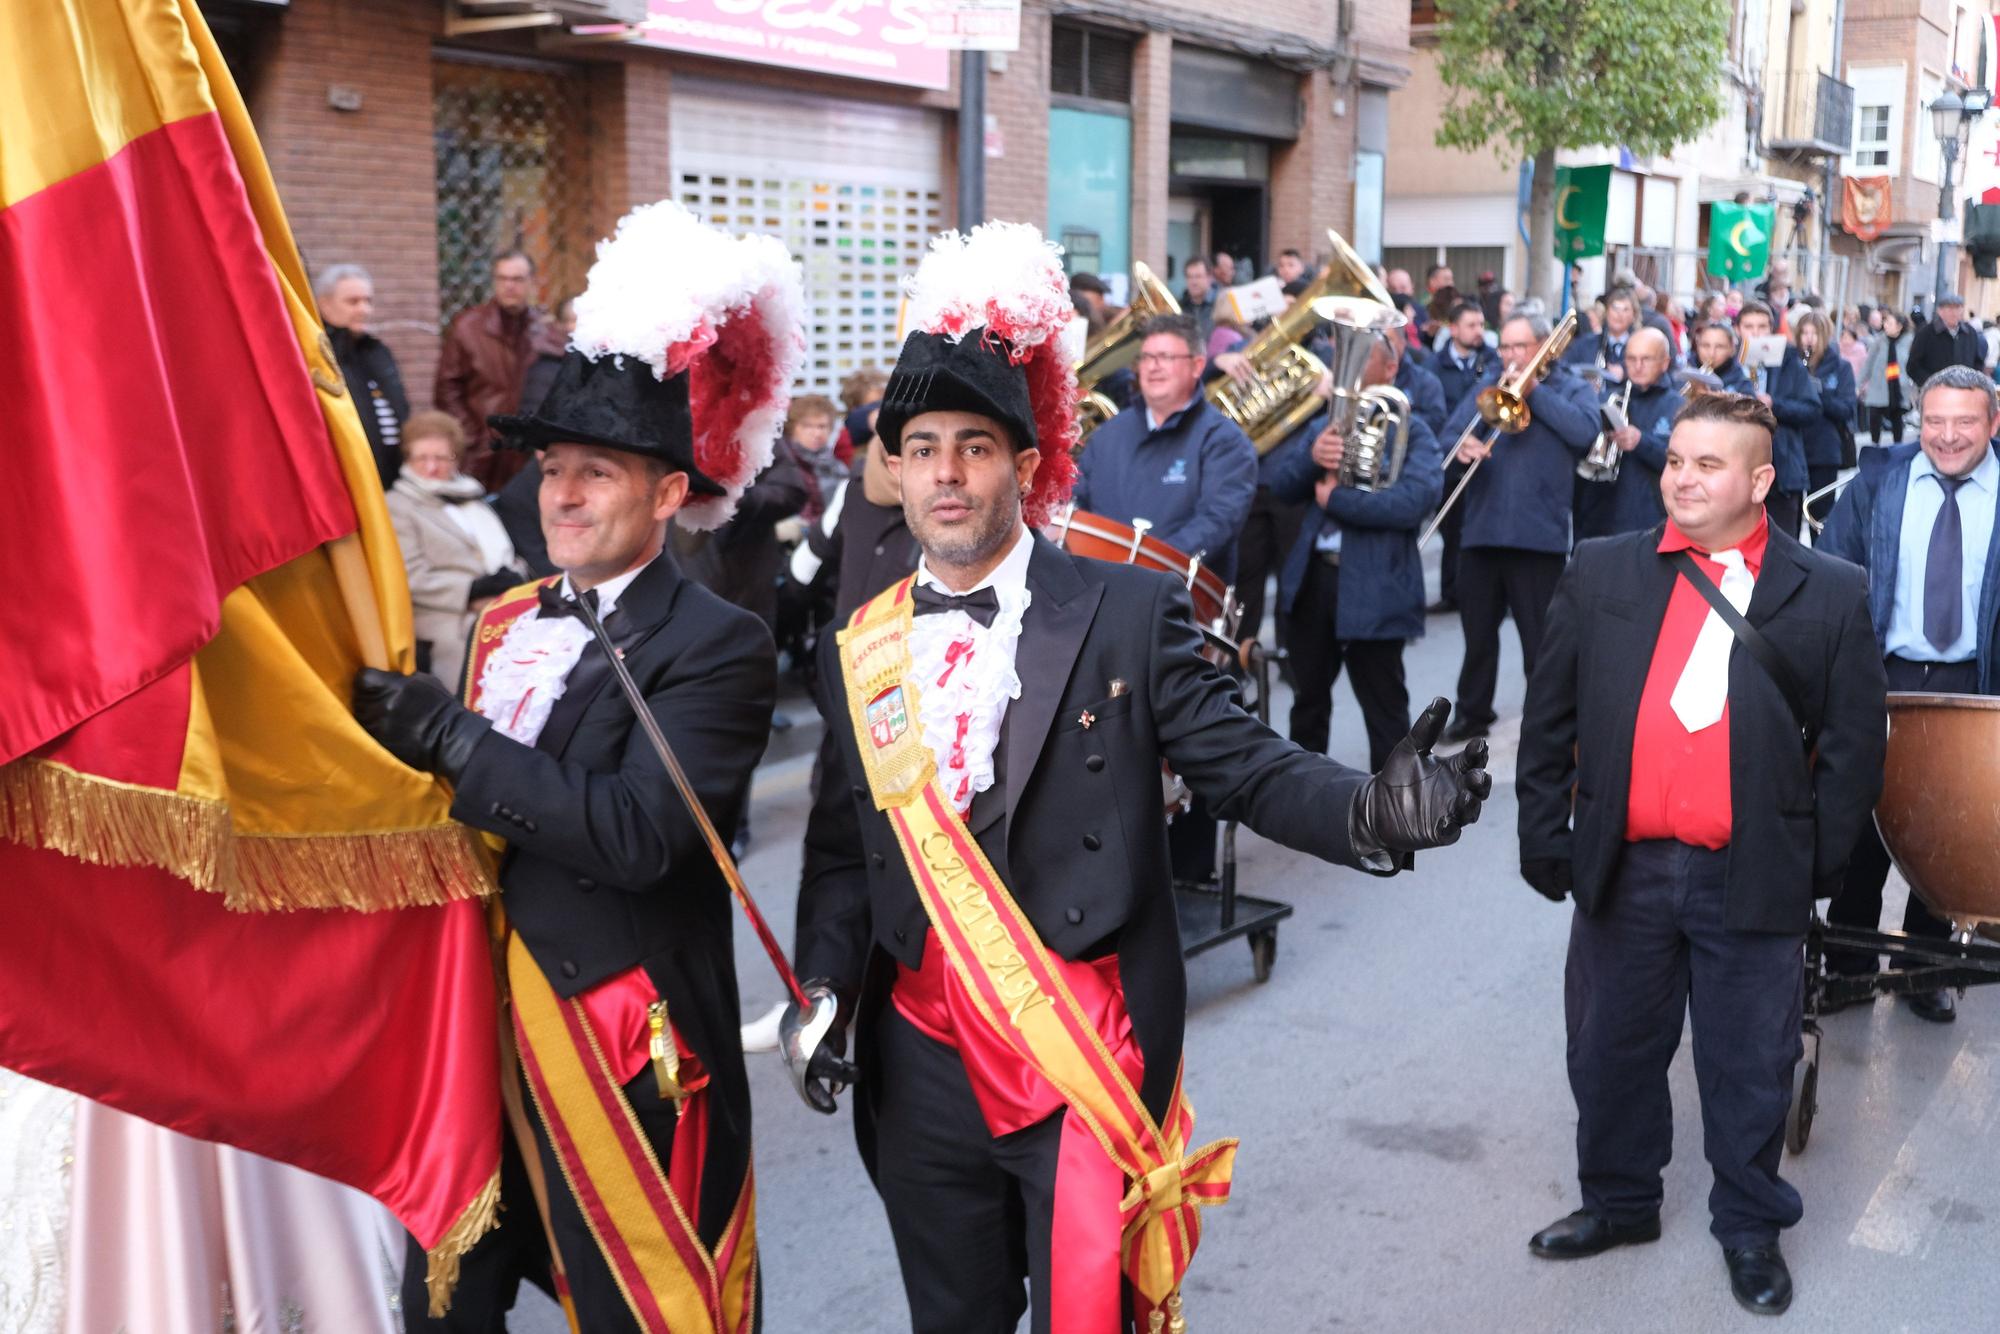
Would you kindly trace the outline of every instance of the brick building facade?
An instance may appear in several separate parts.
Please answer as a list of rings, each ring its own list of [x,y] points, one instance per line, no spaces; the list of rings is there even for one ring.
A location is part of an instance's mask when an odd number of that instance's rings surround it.
[[[575,292],[595,241],[633,204],[678,197],[726,226],[779,232],[803,259],[816,352],[806,377],[817,388],[893,352],[897,280],[914,266],[924,239],[956,219],[956,58],[935,58],[927,79],[865,78],[704,54],[590,30],[562,0],[533,25],[501,31],[464,20],[446,0],[292,0],[284,7],[204,0],[244,92],[308,266],[360,262],[377,280],[376,330],[396,349],[417,407],[428,402],[439,325],[480,295],[485,258],[497,247],[522,243],[538,259],[544,302]],[[1356,236],[1356,158],[1387,146],[1367,143],[1369,114],[1408,73],[1408,8],[1395,0],[1280,0],[1249,23],[1222,23],[1209,7],[1130,0],[1025,0],[1019,50],[988,57],[986,211],[1063,230],[1050,198],[1073,124],[1125,123],[1115,189],[1098,172],[1088,187],[1114,207],[1086,220],[1105,258],[1144,259],[1166,273],[1194,248],[1226,244],[1263,268],[1286,245],[1311,251],[1326,226]],[[1091,42],[1098,85],[1067,93],[1079,42]],[[1379,190],[1362,201],[1379,216]]]

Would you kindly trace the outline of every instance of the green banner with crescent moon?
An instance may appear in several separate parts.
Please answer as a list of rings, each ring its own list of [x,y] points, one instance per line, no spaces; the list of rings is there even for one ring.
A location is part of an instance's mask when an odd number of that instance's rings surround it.
[[[1612,166],[1607,164],[1587,167],[1559,167],[1555,174],[1554,253],[1558,259],[1568,262],[1604,253],[1604,240]]]
[[[1772,236],[1775,228],[1775,204],[1741,204],[1717,202],[1710,205],[1708,271],[1730,282],[1750,280],[1762,276],[1767,270]]]

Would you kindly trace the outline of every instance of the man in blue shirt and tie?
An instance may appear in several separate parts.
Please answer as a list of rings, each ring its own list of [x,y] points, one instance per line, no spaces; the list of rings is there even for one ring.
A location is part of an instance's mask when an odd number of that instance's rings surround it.
[[[2000,695],[2000,545],[1993,540],[2000,500],[2000,461],[1990,443],[2000,428],[2000,396],[1993,381],[1977,369],[1959,366],[1936,372],[1920,391],[1920,443],[1891,447],[1880,465],[1867,469],[1846,488],[1819,541],[1818,549],[1860,564],[1869,572],[1871,615],[1891,690]],[[1873,930],[1879,923],[1882,893],[1890,862],[1872,822],[1866,822],[1828,921]],[[1951,992],[1942,990],[1910,996],[1911,1012],[1934,1022],[1950,1022],[1956,1012]],[[1902,928],[1913,935],[1943,939],[1950,929],[1911,895]],[[1828,967],[1837,972],[1873,973],[1875,957],[1828,954]]]

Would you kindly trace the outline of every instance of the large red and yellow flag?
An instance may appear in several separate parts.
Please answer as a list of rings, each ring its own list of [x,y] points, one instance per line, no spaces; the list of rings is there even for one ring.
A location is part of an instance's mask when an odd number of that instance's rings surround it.
[[[9,475],[0,489],[0,554],[11,577],[0,620],[0,1062],[163,1124],[303,1166],[376,1194],[431,1248],[437,1277],[493,1218],[500,1132],[493,980],[479,903],[492,881],[477,841],[447,818],[448,795],[377,747],[348,714],[349,681],[360,664],[410,667],[411,633],[402,566],[361,428],[307,298],[308,286],[248,117],[192,0],[13,0],[0,14],[0,402],[7,406]]]

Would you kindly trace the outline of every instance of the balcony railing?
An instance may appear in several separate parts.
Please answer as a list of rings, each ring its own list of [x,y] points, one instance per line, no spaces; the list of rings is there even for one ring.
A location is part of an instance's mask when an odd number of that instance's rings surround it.
[[[1843,156],[1849,151],[1852,137],[1854,106],[1852,86],[1816,70],[1790,70],[1783,76],[1781,100],[1766,121],[1767,142],[1773,150],[1813,155]]]

